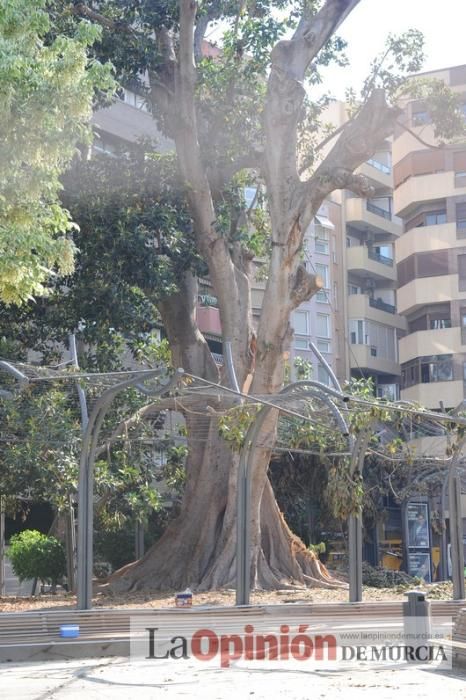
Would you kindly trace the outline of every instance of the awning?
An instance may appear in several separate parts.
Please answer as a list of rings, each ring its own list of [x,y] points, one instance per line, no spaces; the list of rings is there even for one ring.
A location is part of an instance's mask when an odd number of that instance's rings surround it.
[[[335,229],[335,225],[331,222],[329,218],[320,214],[315,216],[315,220],[316,220],[318,224],[322,225],[323,227],[328,228],[333,230]]]

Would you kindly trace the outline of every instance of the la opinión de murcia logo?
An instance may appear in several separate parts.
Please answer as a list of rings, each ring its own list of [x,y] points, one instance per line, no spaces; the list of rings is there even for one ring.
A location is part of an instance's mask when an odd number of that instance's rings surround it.
[[[399,635],[397,640],[386,640],[374,645],[374,635],[362,633],[357,640],[352,638],[349,644],[349,634],[340,635],[331,633],[313,634],[309,632],[309,625],[303,624],[292,628],[286,624],[281,624],[276,632],[258,632],[252,624],[246,624],[240,631],[232,633],[218,632],[206,627],[195,630],[192,634],[185,631],[171,635],[155,626],[146,626],[141,629],[139,653],[146,659],[157,660],[195,660],[206,662],[219,661],[220,668],[229,668],[232,663],[241,661],[302,662],[339,662],[414,663],[443,663],[450,660],[443,645],[424,638],[407,639],[416,635]]]
[[[211,661],[219,656],[221,668],[229,668],[231,661],[246,660],[281,660],[286,661],[292,658],[299,661],[304,661],[314,658],[318,660],[336,660],[337,639],[333,634],[319,635],[307,635],[308,625],[299,625],[296,632],[291,632],[289,625],[280,625],[280,634],[257,634],[252,624],[244,625],[243,634],[216,634],[213,630],[206,628],[198,630],[190,637],[179,635],[172,637],[169,641],[169,647],[157,643],[158,627],[146,627],[148,647],[147,659],[188,659],[193,657],[200,661]]]

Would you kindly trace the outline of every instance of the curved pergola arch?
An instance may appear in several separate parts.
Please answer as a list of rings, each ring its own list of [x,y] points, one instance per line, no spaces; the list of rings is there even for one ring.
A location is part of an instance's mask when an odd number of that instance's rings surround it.
[[[95,377],[109,379],[115,384],[105,390],[95,402],[83,439],[80,463],[78,537],[78,607],[85,610],[91,606],[92,585],[92,562],[93,472],[98,446],[99,434],[106,415],[117,395],[131,386],[146,397],[159,397],[172,391],[183,375],[195,382],[181,389],[181,395],[197,400],[216,397],[220,402],[233,394],[243,402],[262,405],[247,433],[240,455],[238,477],[238,496],[237,603],[246,604],[249,600],[250,576],[250,529],[249,516],[251,476],[253,454],[265,422],[271,411],[296,419],[307,420],[337,430],[347,442],[348,450],[339,456],[350,457],[350,472],[353,476],[357,469],[363,474],[365,456],[371,452],[369,445],[376,426],[382,426],[387,435],[393,438],[395,432],[391,424],[375,416],[356,434],[347,423],[348,406],[371,410],[375,405],[369,400],[347,394],[342,390],[335,376],[329,375],[333,387],[311,379],[294,382],[277,394],[270,396],[257,396],[244,394],[235,388],[225,387],[186,373],[180,369],[170,378],[161,370],[137,370],[119,373],[96,373]],[[445,458],[444,463],[437,473],[444,475],[443,502],[449,490],[454,593],[455,598],[464,598],[460,468],[466,438],[457,437],[453,457]],[[417,417],[416,426],[423,426],[429,436],[444,436],[453,422],[458,428],[466,426],[466,417],[456,415],[462,406],[452,413],[425,411],[410,402],[377,403],[377,407],[403,414],[402,432],[408,440],[410,414]],[[357,601],[362,599],[362,525],[360,517],[354,516],[349,520],[350,600]],[[92,379],[93,373],[66,375],[56,373],[37,376],[37,367],[0,360],[0,369],[16,379],[19,390],[30,381]],[[313,406],[314,412],[299,411],[299,401],[319,401],[320,407]],[[14,398],[15,392],[8,386],[0,390],[0,398],[7,399]],[[434,460],[433,456],[424,455],[426,466]],[[429,478],[431,471],[424,476]]]

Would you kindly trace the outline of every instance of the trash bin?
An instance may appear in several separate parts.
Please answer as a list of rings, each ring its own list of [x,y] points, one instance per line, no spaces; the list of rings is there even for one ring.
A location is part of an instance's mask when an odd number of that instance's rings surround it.
[[[432,635],[431,614],[431,607],[430,602],[426,600],[425,593],[418,590],[414,590],[406,592],[407,601],[403,603],[403,610],[404,628],[406,651],[406,658],[409,663],[426,663],[428,656],[428,649]]]

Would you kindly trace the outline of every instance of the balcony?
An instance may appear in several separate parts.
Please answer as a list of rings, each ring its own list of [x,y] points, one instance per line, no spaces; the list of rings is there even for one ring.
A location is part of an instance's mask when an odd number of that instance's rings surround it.
[[[223,354],[215,353],[216,352],[211,352],[211,354],[217,366],[223,366],[224,362],[224,358]]]
[[[394,190],[394,210],[400,217],[407,218],[412,210],[416,207],[418,203],[443,200],[453,195],[457,196],[466,195],[466,186],[460,187],[455,187],[455,176],[453,171],[447,171],[423,175],[411,176]]]
[[[369,180],[371,185],[377,190],[383,189],[390,190],[393,186],[393,180],[391,168],[375,159],[370,159],[358,168],[356,172],[359,174],[363,175]]]
[[[350,347],[349,357],[351,369],[358,369],[367,370],[376,374],[400,375],[400,367],[397,362],[378,356],[376,348],[366,345],[352,345]]]
[[[397,313],[395,307],[380,300],[376,299],[370,299],[368,295],[364,294],[351,294],[348,298],[348,318],[353,319],[366,319],[375,321],[386,325],[393,326],[402,330],[406,330],[406,320]]]
[[[443,401],[445,408],[456,408],[464,399],[463,380],[457,380],[451,381],[427,383],[421,383],[401,390],[401,399],[407,401],[414,401],[430,409],[439,409],[439,402]]]
[[[395,282],[397,278],[396,270],[393,259],[384,256],[377,253],[366,246],[353,246],[346,249],[347,265],[348,272],[353,272],[361,276],[369,275],[374,278],[382,281],[387,280],[391,282]]]
[[[364,199],[354,197],[352,198],[347,198],[345,203],[346,223],[351,224],[357,228],[364,230],[369,230],[378,235],[383,234],[384,239],[396,238],[400,235],[402,231],[400,222],[394,220],[390,213],[384,209]]]
[[[399,347],[400,363],[404,363],[409,361],[418,357],[434,355],[457,354],[462,352],[461,333],[460,327],[431,330],[424,330],[409,334],[399,340]]]
[[[394,314],[396,313],[396,307],[383,301],[382,299],[374,298],[369,298],[369,305],[373,308],[378,309],[387,313]]]
[[[198,326],[201,332],[217,336],[221,336],[222,334],[220,319],[219,309],[211,306],[197,306],[196,317]]]
[[[111,106],[97,110],[92,117],[92,122],[95,127],[104,132],[126,141],[135,142],[143,138],[150,138],[157,141],[157,150],[160,152],[166,152],[174,150],[174,144],[163,136],[156,126],[156,122],[150,113],[134,107],[117,99]]]
[[[415,253],[422,252],[428,252],[450,248],[459,247],[464,247],[464,239],[458,239],[457,234],[457,226],[455,222],[445,224],[417,227],[411,229],[398,238],[395,244],[397,263]]]
[[[414,311],[421,306],[434,303],[444,303],[451,302],[452,299],[466,299],[466,292],[458,292],[458,274],[452,274],[433,277],[428,277],[418,278],[399,288],[397,294],[397,303],[398,313],[403,314],[408,314]]]

